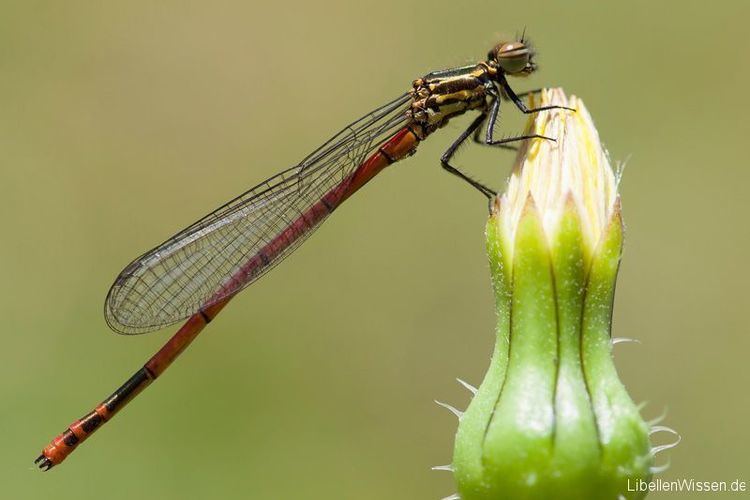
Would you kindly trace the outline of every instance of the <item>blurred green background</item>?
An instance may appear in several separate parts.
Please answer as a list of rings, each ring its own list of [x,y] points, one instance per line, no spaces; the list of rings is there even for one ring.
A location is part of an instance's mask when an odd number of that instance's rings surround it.
[[[494,316],[483,237],[487,209],[482,197],[439,169],[438,156],[468,121],[456,120],[422,146],[418,155],[391,168],[355,197],[289,260],[234,301],[169,372],[61,467],[42,475],[30,465],[46,442],[117,387],[163,343],[172,330],[128,339],[109,332],[102,318],[102,302],[114,277],[132,258],[241,191],[298,160],[348,122],[402,92],[425,72],[479,60],[500,36],[526,27],[539,50],[540,73],[514,87],[560,86],[584,98],[614,159],[631,157],[622,183],[627,239],[616,302],[614,336],[638,337],[644,344],[616,347],[617,366],[635,401],[650,401],[643,413],[650,419],[669,407],[667,422],[685,436],[664,479],[750,480],[750,371],[748,367],[748,222],[747,91],[750,81],[747,2],[527,2],[485,1],[147,2],[1,1],[0,6],[0,182],[2,189],[0,415],[0,498],[94,498],[435,499],[455,491],[449,474],[428,469],[450,461],[456,419],[433,404],[435,398],[464,407],[470,398],[453,377],[480,383],[493,345]],[[486,182],[502,188],[512,155],[468,145],[457,160]],[[505,106],[503,132],[520,132],[523,120]]]

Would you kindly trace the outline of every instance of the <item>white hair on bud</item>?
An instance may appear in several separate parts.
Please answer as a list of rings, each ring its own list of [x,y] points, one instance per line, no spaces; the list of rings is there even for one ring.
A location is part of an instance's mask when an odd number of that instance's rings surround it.
[[[472,385],[459,378],[456,378],[457,381],[474,395],[477,393],[478,389]]]
[[[452,413],[460,420],[463,415],[465,413],[452,406],[446,403],[445,403],[435,400],[434,402],[438,405],[448,410]]]
[[[444,471],[453,472],[453,468],[452,464],[447,464],[449,465],[445,465],[435,466],[431,467],[431,470],[436,471]]]

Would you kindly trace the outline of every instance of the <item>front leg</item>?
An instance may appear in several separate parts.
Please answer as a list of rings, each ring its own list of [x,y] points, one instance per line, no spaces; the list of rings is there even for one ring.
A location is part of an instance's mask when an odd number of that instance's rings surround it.
[[[517,94],[512,89],[503,75],[499,79],[499,83],[510,101],[511,100],[519,110],[526,114],[534,113],[546,110],[557,109],[563,109],[571,111],[576,111],[575,109],[563,106],[552,105],[550,106],[544,106],[536,108],[528,108]]]
[[[515,94],[520,98],[522,98],[533,94],[537,94],[541,93],[541,91],[545,89],[541,88],[537,88],[527,91],[522,92]],[[504,93],[502,93],[503,98],[507,100],[510,100],[509,96]]]

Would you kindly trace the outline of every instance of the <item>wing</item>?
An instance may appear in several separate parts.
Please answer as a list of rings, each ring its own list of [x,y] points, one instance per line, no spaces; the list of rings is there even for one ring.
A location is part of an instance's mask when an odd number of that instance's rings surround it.
[[[129,334],[144,333],[184,320],[200,310],[238,292],[253,282],[292,252],[326,219],[323,215],[301,229],[293,226],[296,220],[331,190],[345,182],[353,171],[386,140],[405,124],[411,95],[406,93],[346,127],[297,165],[275,175],[225,204],[133,261],[118,275],[105,300],[105,318],[109,326],[118,333]],[[298,231],[286,244],[278,245],[279,235],[288,234],[290,230]],[[261,253],[273,242],[278,250],[269,256]],[[247,267],[252,258],[258,265]]]

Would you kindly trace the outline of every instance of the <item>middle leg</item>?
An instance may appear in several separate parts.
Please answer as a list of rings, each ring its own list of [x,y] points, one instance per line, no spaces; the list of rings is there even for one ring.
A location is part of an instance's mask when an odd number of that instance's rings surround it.
[[[517,150],[517,148],[508,144],[512,143],[535,138],[555,141],[556,139],[546,136],[538,134],[528,134],[500,139],[494,139],[495,126],[500,110],[500,99],[496,97],[491,106],[486,132],[484,140],[480,139],[480,134],[481,128],[478,128],[474,131],[473,138],[475,142],[486,145],[499,147],[504,149]]]

